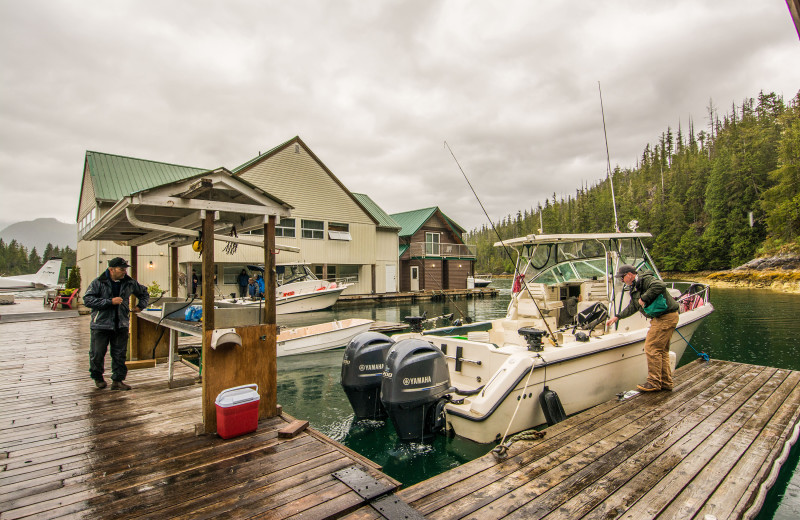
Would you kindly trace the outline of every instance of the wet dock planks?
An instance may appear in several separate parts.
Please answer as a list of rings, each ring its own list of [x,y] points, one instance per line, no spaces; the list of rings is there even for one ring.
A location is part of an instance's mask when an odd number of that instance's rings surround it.
[[[543,440],[514,442],[505,461],[499,462],[490,454],[396,493],[430,519],[474,518],[484,520],[499,518],[593,519],[688,518],[751,518],[759,511],[767,491],[797,437],[800,414],[800,372],[713,360],[709,364],[697,361],[677,370],[675,391],[643,394],[623,400],[607,402],[546,429]],[[353,519],[379,518],[373,511],[364,507],[344,518]]]
[[[285,415],[260,422],[257,432],[226,441],[214,435],[195,436],[195,424],[201,422],[201,385],[167,389],[167,366],[129,371],[127,382],[134,388],[128,392],[95,389],[88,375],[88,317],[66,320],[0,324],[0,519],[33,518],[322,518],[353,510],[364,502],[349,488],[330,474],[355,464],[392,488],[399,483],[380,473],[375,464],[309,428],[291,438],[279,438],[279,431],[294,419]],[[195,372],[176,363],[178,377],[195,377]]]

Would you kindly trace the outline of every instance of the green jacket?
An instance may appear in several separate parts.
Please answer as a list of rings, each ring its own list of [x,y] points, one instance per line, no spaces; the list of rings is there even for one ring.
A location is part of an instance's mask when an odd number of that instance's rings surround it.
[[[616,315],[620,319],[626,318],[634,314],[639,311],[648,318],[652,318],[673,312],[678,311],[679,307],[677,303],[667,290],[666,284],[655,277],[653,271],[642,271],[637,276],[631,289],[631,300],[628,306]],[[667,310],[655,316],[648,315],[641,306],[638,301],[640,299],[644,302],[645,307],[651,304],[663,293],[667,303]]]

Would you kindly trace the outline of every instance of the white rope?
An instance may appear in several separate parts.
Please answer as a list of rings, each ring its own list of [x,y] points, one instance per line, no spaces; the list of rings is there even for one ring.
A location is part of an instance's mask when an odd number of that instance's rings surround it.
[[[517,405],[510,421],[504,434],[500,444],[503,444],[505,441],[512,424],[515,418],[519,408],[523,400],[522,397],[525,393],[527,389],[529,381],[534,370],[535,359],[531,358],[531,366],[526,383],[524,388],[522,394],[518,400],[518,404]]]

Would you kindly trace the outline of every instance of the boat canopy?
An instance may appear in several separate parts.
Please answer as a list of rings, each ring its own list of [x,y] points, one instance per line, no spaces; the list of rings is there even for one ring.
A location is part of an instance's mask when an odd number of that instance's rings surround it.
[[[651,233],[593,233],[585,234],[532,235],[498,242],[494,245],[512,246],[518,253],[516,272],[524,273],[526,280],[550,285],[585,280],[600,280],[612,276],[619,263],[626,263],[634,266],[637,270],[648,269],[660,276],[641,239],[652,237]]]
[[[517,246],[531,244],[546,244],[553,243],[574,242],[590,240],[603,240],[633,238],[652,238],[651,233],[606,233],[572,234],[538,235],[531,234],[524,237],[513,238],[494,243],[494,247],[511,246]]]

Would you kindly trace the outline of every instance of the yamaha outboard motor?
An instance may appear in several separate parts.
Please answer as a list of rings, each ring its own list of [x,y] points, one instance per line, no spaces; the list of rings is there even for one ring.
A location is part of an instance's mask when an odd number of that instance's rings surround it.
[[[444,406],[448,401],[450,389],[449,374],[445,358],[441,351],[426,341],[419,339],[406,339],[398,342],[390,349],[382,382],[381,399],[400,439],[404,441],[425,441],[434,437],[436,433],[444,428],[446,424]]]
[[[355,413],[356,421],[366,419],[385,420],[387,415],[380,400],[381,383],[384,370],[384,362],[389,349],[396,343],[390,337],[374,332],[364,332],[354,337],[345,348],[341,374],[341,383]]]

